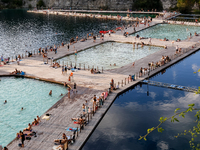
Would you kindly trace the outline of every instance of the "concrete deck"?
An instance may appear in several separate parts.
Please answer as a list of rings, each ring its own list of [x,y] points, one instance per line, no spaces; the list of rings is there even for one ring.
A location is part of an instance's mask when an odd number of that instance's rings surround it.
[[[113,77],[115,83],[123,81],[127,78],[129,74],[137,74],[142,66],[148,68],[148,63],[154,61],[154,62],[159,61],[162,55],[174,56],[175,50],[175,45],[177,44],[184,49],[185,53],[178,57],[174,59],[170,62],[154,70],[152,70],[150,75],[153,75],[173,64],[199,49],[199,44],[200,36],[196,37],[192,37],[192,39],[179,42],[172,45],[171,41],[161,41],[158,39],[152,39],[152,45],[162,46],[167,45],[169,49],[164,49],[146,57],[136,61],[134,67],[132,67],[132,63],[120,68],[111,70],[104,71],[102,74],[91,74],[90,71],[84,70],[79,70],[78,72],[74,72],[74,81],[77,84],[78,94],[72,93],[70,100],[66,95],[46,112],[52,114],[49,121],[43,120],[42,121],[39,126],[32,127],[34,130],[38,132],[38,136],[33,138],[29,141],[25,140],[25,147],[22,149],[28,150],[51,150],[54,145],[53,143],[54,139],[62,138],[62,133],[66,133],[66,135],[72,135],[72,133],[65,130],[66,128],[71,127],[77,127],[78,125],[74,124],[71,120],[72,117],[77,117],[82,111],[82,105],[87,99],[89,102],[89,107],[92,107],[91,99],[95,93],[98,97],[103,91],[108,91],[110,81]],[[65,75],[61,75],[61,68],[55,69],[51,68],[50,65],[44,65],[42,56],[34,56],[32,57],[23,59],[18,66],[15,61],[11,64],[0,67],[0,75],[7,75],[11,72],[16,68],[26,72],[26,74],[35,78],[42,78],[47,79],[52,81],[63,82],[67,82],[69,74]],[[139,78],[135,81],[125,85],[119,89],[111,93],[102,108],[98,110],[85,128],[81,132],[77,138],[76,142],[72,145],[69,145],[69,150],[81,149],[84,143],[89,136],[96,127],[102,118],[114,101],[116,96],[129,88],[130,88],[148,76],[144,75],[143,77]],[[135,38],[130,36],[125,38],[119,30],[117,33],[111,35],[111,37],[105,35],[104,41],[111,41],[131,43],[134,42],[139,42],[143,41],[146,45],[148,42],[148,40],[135,40]],[[78,42],[74,44],[76,51],[80,51],[98,44],[103,42],[98,38],[95,44],[92,39],[85,42]],[[48,57],[53,57],[56,59],[74,53],[73,46],[70,46],[70,50],[68,52],[67,47],[62,47],[58,49],[57,55],[52,52],[48,53]],[[17,146],[20,141],[14,140],[8,145],[8,149],[12,150],[13,149],[18,150],[23,148]],[[161,20],[154,20],[151,25],[154,25],[163,21]],[[135,29],[138,31],[144,29],[146,27],[142,25]],[[130,33],[133,31],[133,28],[128,28],[126,31]],[[197,45],[195,48],[191,48],[196,44]],[[189,51],[187,50],[192,49]]]

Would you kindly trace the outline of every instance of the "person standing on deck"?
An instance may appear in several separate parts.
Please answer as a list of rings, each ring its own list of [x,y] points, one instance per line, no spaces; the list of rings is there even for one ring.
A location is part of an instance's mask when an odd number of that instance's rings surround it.
[[[74,92],[77,93],[77,87],[75,82],[74,85]]]
[[[20,136],[22,144],[21,147],[24,147],[25,136],[22,131],[21,133],[20,131],[21,137]]]
[[[96,95],[94,95],[93,100],[93,110],[95,114],[96,108]]]
[[[68,48],[68,52],[69,50],[69,44],[67,46]]]
[[[64,71],[65,69],[65,74],[67,74],[67,66],[65,64]]]
[[[85,112],[88,113],[88,103],[86,99],[85,104]]]
[[[151,42],[151,37],[149,37],[149,44],[153,44]]]

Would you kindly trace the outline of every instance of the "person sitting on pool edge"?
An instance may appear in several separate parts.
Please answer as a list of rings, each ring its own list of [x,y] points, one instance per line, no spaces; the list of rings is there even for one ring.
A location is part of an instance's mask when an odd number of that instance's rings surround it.
[[[27,129],[26,127],[23,131],[32,131],[32,126],[29,122]]]
[[[36,119],[35,117],[34,120],[32,123],[33,126],[38,125],[39,125],[39,123]]]
[[[63,139],[55,139],[54,142],[59,142],[61,144],[65,144],[63,143],[67,142],[68,139],[67,138],[65,133],[63,133],[62,138]]]
[[[38,115],[36,121],[37,119],[38,123],[41,122],[40,118],[39,117]]]

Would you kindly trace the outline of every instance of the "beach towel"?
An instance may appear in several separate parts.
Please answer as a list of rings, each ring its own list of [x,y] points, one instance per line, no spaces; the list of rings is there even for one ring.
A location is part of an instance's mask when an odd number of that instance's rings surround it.
[[[65,130],[68,131],[77,131],[77,128],[69,127]],[[79,129],[78,130],[79,132]]]

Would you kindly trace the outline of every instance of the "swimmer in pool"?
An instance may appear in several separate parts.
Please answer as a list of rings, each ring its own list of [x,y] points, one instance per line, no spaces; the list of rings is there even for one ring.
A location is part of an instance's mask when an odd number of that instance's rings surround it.
[[[63,96],[62,92],[60,96]]]
[[[50,90],[49,94],[51,97],[52,94],[52,90]]]
[[[21,111],[22,111],[26,109],[27,108],[23,108],[22,106]]]
[[[7,100],[5,100],[3,104],[6,104],[7,102]]]

